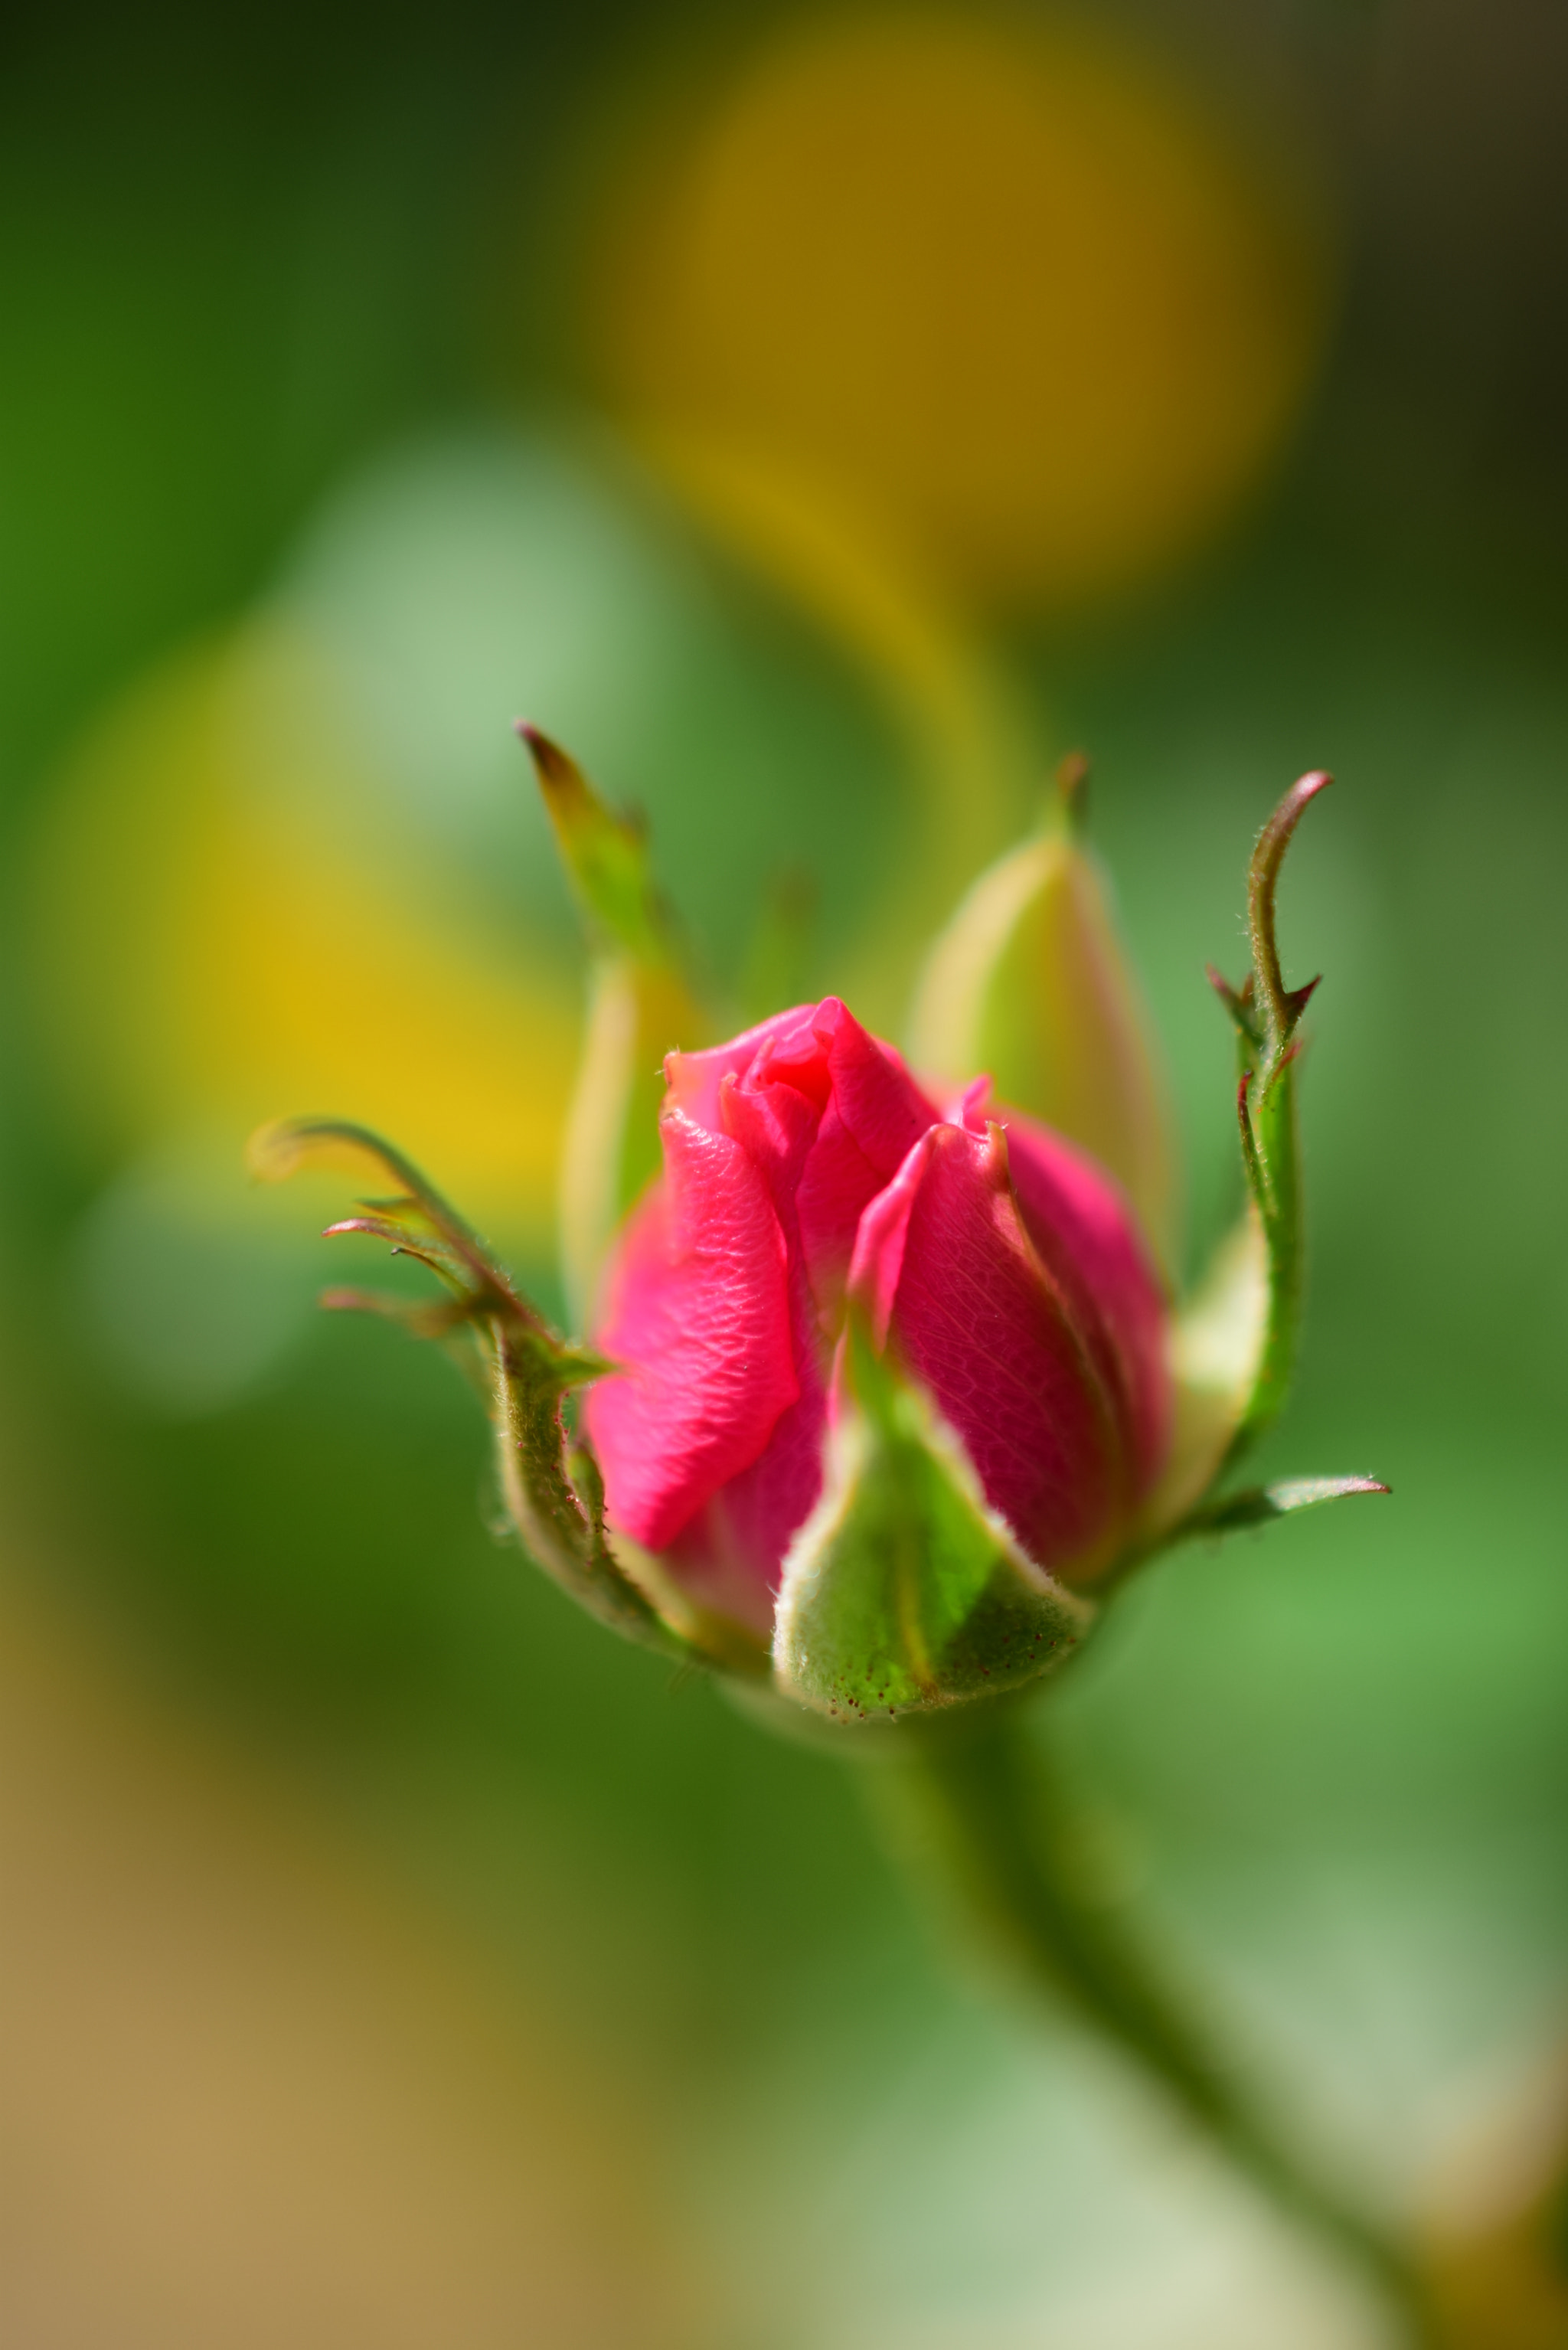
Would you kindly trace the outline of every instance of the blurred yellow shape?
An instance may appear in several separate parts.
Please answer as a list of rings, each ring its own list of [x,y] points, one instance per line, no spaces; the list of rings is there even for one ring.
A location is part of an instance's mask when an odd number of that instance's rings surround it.
[[[526,1992],[373,1876],[264,1773],[160,1712],[108,1656],[9,1583],[0,1588],[0,2339],[53,2350],[683,2350],[710,2336],[657,2206],[658,2145],[614,2061],[552,2002]]]
[[[279,1111],[334,1113],[388,1133],[481,1221],[546,1243],[553,1226],[556,1158],[577,1046],[576,978],[462,920],[416,869],[375,802],[374,779],[351,775],[346,791],[337,764],[353,757],[334,726],[330,679],[304,645],[259,630],[180,661],[141,687],[98,730],[52,803],[34,876],[34,965],[58,1081],[87,1131],[110,1148],[136,1147],[167,1131],[232,1125],[236,1139]],[[519,755],[518,791],[533,788]]]
[[[913,959],[950,905],[953,878],[988,861],[1015,827],[1039,760],[1023,701],[978,633],[909,546],[897,546],[787,455],[662,421],[638,428],[644,454],[725,544],[796,601],[864,666],[909,743],[910,797],[908,817],[881,872],[868,880],[865,938],[836,982],[872,1022],[888,1026],[898,1015]]]
[[[1428,2267],[1438,2340],[1446,2350],[1568,2350],[1568,2050],[1562,2045],[1537,2054],[1450,2154],[1444,2175],[1436,2183],[1427,2235]]]
[[[1445,2350],[1568,2350],[1568,2285],[1558,2241],[1563,2222],[1560,2209],[1528,2213],[1511,2227],[1461,2245],[1441,2247],[1435,2260],[1436,2298],[1443,2329],[1438,2337]]]
[[[1296,415],[1321,343],[1328,275],[1321,227],[1295,194],[1147,53],[1087,26],[925,8],[807,20],[766,41],[711,102],[665,114],[607,194],[589,293],[589,334],[612,395],[633,421],[690,452],[708,446],[726,467],[809,477],[867,531],[969,600],[1063,604],[1130,584],[1169,562],[1215,525],[1257,477]]]

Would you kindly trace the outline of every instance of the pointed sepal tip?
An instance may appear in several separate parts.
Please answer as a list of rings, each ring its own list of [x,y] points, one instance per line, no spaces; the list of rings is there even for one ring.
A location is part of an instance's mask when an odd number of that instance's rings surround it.
[[[612,808],[566,751],[534,723],[519,718],[514,729],[529,752],[564,863],[591,941],[597,949],[624,951],[641,966],[662,968],[673,960],[669,919],[651,877],[646,826],[639,817]]]
[[[1284,857],[1306,807],[1334,782],[1328,771],[1315,770],[1303,775],[1286,791],[1261,831],[1249,868],[1248,922],[1260,1003],[1265,1017],[1271,1062],[1276,1062],[1289,1045],[1308,1001],[1320,982],[1316,977],[1295,990],[1285,987],[1278,950],[1276,922],[1277,888]]]
[[[1276,1481],[1267,1485],[1250,1488],[1221,1497],[1195,1511],[1172,1538],[1223,1534],[1262,1524],[1326,1503],[1363,1495],[1390,1495],[1390,1486],[1369,1476],[1304,1476]]]

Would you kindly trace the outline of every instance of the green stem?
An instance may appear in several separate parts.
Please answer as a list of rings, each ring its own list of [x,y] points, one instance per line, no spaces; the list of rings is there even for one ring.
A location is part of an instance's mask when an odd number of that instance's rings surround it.
[[[1002,1701],[909,1725],[902,1764],[886,1774],[908,1804],[904,1825],[918,1836],[925,1862],[936,1864],[968,1911],[1005,1944],[1036,1986],[1070,2004],[1160,2085],[1187,2116],[1282,2207],[1351,2258],[1403,2313],[1411,2344],[1426,2350],[1438,2340],[1415,2263],[1400,2245],[1304,2166],[1251,2103],[1231,2068],[1219,2057],[1121,1920],[1086,1882],[1084,1836],[1017,1704]]]

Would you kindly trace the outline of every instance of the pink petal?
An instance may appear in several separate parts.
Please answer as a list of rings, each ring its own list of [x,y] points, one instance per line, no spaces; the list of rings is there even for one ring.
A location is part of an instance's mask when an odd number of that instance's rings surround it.
[[[801,1243],[823,1323],[830,1329],[836,1320],[861,1213],[892,1176],[937,1115],[893,1048],[868,1035],[837,999],[829,998],[817,1009],[815,1030],[826,1046],[832,1089],[814,1147],[805,1163],[796,1195]]]
[[[825,1377],[860,1216],[936,1115],[894,1051],[867,1035],[836,998],[782,1014],[720,1048],[669,1056],[665,1178],[628,1225],[611,1282],[608,1318],[597,1342],[628,1368],[589,1396],[587,1426],[604,1464],[610,1520],[649,1548],[662,1551],[692,1594],[763,1627],[784,1550],[820,1492],[826,1412]],[[762,1199],[773,1212],[764,1266],[743,1223]],[[726,1325],[711,1292],[732,1290],[722,1311],[763,1315],[766,1336]],[[744,1260],[743,1277],[725,1254]]]
[[[938,1113],[909,1073],[901,1055],[890,1045],[868,1035],[837,998],[829,997],[817,1009],[814,1021],[815,1031],[827,1046],[835,1105],[845,1126],[871,1163],[889,1179],[920,1133],[936,1120]]]
[[[758,1460],[727,1482],[675,1537],[666,1556],[684,1586],[696,1596],[766,1635],[770,1627],[782,1561],[794,1535],[815,1504],[821,1491],[826,1408],[821,1378],[812,1362],[802,1367],[809,1387],[782,1415]]]
[[[587,1429],[604,1472],[609,1521],[650,1550],[661,1552],[722,1484],[758,1460],[781,1417],[801,1394],[793,1348],[786,1247],[766,1182],[740,1144],[673,1110],[663,1120],[666,1173],[631,1217],[611,1273],[607,1316],[597,1341],[607,1355],[629,1367],[590,1388],[585,1407]]]
[[[1012,1182],[1029,1235],[1064,1294],[1101,1377],[1115,1394],[1137,1467],[1140,1492],[1147,1490],[1162,1464],[1170,1430],[1171,1394],[1165,1349],[1167,1312],[1163,1290],[1131,1210],[1119,1188],[1098,1164],[1043,1125],[1010,1110],[995,1113],[1005,1126]]]
[[[1022,1221],[1009,1179],[1007,1147],[998,1128],[982,1138],[945,1123],[922,1137],[891,1184],[864,1216],[850,1286],[962,1439],[984,1489],[1031,1555],[1045,1567],[1092,1571],[1125,1518],[1131,1479],[1118,1417],[1059,1293],[1043,1268]]]
[[[672,1055],[667,1064],[671,1103],[711,1131],[733,1133],[765,1170],[792,1245],[798,1235],[822,1326],[828,1332],[836,1320],[859,1215],[937,1115],[894,1049],[869,1035],[837,998],[782,1014],[724,1045],[702,1053]]]
[[[851,1291],[870,1319],[874,1342],[879,1351],[887,1345],[894,1305],[902,1275],[910,1221],[940,1129],[934,1126],[919,1138],[893,1179],[867,1207],[859,1225],[849,1279]]]
[[[668,1104],[712,1133],[721,1130],[720,1099],[722,1082],[727,1076],[741,1076],[750,1070],[760,1051],[777,1039],[789,1039],[799,1034],[816,1051],[812,1024],[816,1008],[807,1004],[781,1013],[723,1045],[699,1052],[671,1053],[664,1062],[669,1088]]]
[[[815,1144],[821,1118],[820,1104],[791,1082],[757,1075],[758,1066],[739,1076],[726,1073],[720,1082],[716,1129],[736,1140],[763,1177],[789,1237],[794,1226],[794,1198],[805,1163]]]

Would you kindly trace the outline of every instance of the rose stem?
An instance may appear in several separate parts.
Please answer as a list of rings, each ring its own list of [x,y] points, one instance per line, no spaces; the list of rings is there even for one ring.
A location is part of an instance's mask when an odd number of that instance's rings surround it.
[[[903,1723],[895,1734],[900,1758],[864,1772],[868,1792],[897,1806],[885,1823],[924,1875],[935,1868],[966,1916],[1002,1943],[1036,1988],[1071,2006],[1161,2084],[1179,2106],[1293,2218],[1310,2226],[1363,2269],[1402,2312],[1414,2350],[1434,2350],[1438,2338],[1416,2264],[1399,2243],[1304,2168],[1248,2101],[1232,2068],[1215,2054],[1112,1908],[1086,1880],[1084,1842],[1063,1789],[1020,1705],[1003,1700]]]

